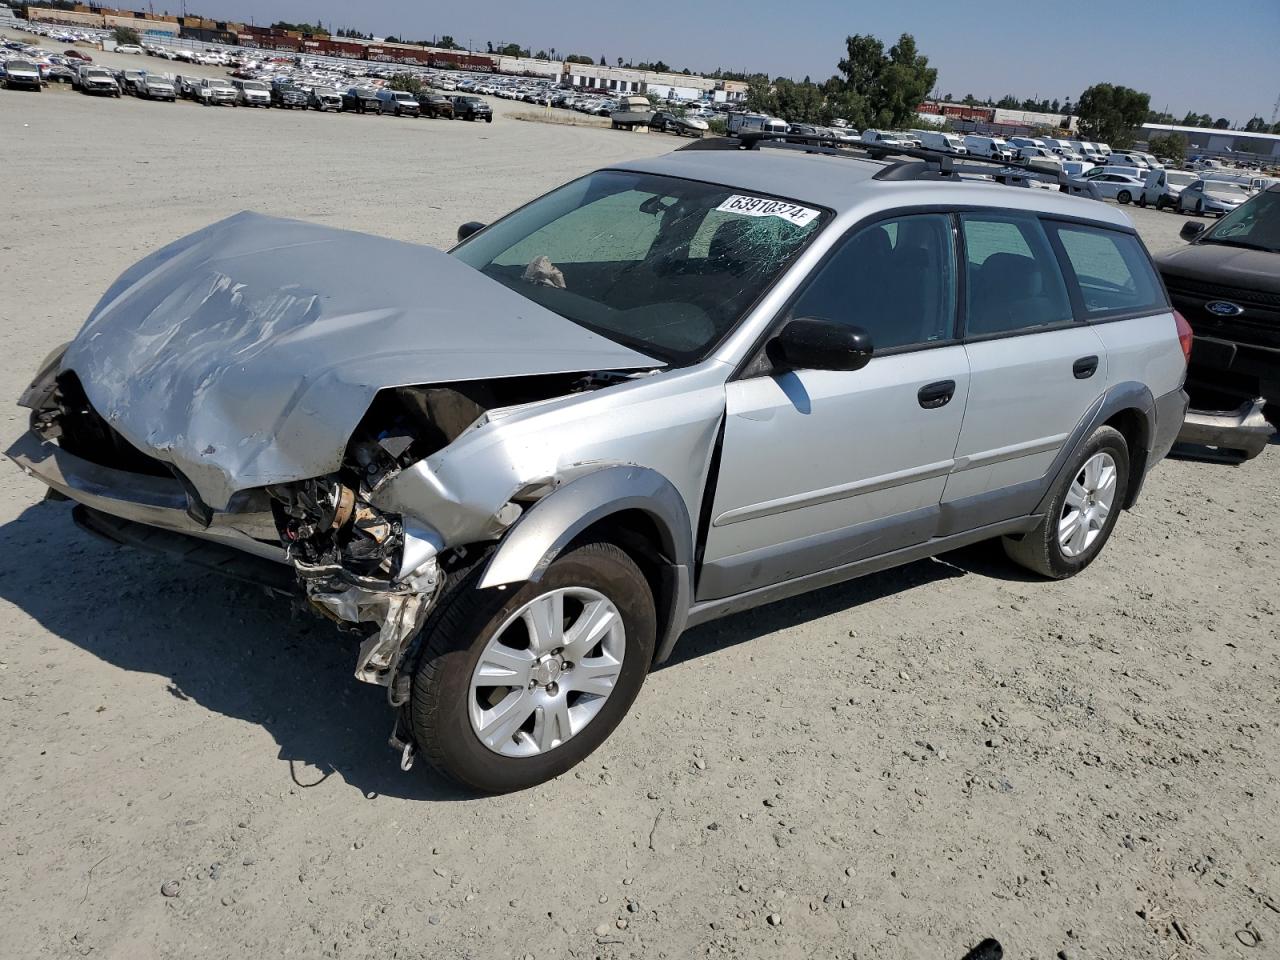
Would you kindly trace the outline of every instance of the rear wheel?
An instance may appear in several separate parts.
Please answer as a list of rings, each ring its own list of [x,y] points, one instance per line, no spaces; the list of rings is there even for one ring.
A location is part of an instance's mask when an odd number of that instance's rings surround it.
[[[485,792],[504,792],[533,786],[566,772],[595,750],[616,727],[636,697],[652,660],[656,636],[656,614],[648,581],[628,555],[612,543],[591,542],[570,551],[551,563],[540,581],[507,591],[476,589],[483,567],[478,568],[449,593],[427,626],[428,636],[414,679],[409,711],[413,734],[424,756],[439,770],[468,787]]]
[[[1117,197],[1118,203],[1128,205],[1132,199],[1131,193],[1127,190],[1122,190],[1118,192]]]
[[[1124,436],[1112,427],[1102,426],[1097,429],[1074,455],[1070,466],[1060,479],[1041,523],[1020,540],[1004,537],[1003,544],[1006,554],[1018,564],[1052,579],[1062,579],[1080,572],[1096,558],[1112,532],[1127,494],[1129,454]]]

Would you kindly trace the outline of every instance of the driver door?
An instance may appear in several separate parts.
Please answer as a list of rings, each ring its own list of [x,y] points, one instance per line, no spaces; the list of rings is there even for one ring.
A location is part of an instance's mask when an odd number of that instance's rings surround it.
[[[843,237],[779,319],[779,327],[791,318],[816,317],[863,327],[872,340],[873,358],[860,371],[778,370],[762,357],[747,367],[748,374],[727,384],[727,410],[719,471],[696,593],[698,600],[717,599],[837,567],[925,541],[937,530],[941,496],[953,461],[969,388],[969,369],[965,350],[956,337],[956,268],[951,220],[944,214],[921,214],[880,221]]]

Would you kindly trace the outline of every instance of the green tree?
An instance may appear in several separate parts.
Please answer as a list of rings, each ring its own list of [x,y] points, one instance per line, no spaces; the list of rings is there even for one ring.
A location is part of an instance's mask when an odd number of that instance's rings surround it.
[[[297,23],[292,23],[284,21],[277,21],[271,25],[271,28],[283,31],[297,32],[309,36],[321,36],[325,37],[329,36],[329,32],[319,23],[313,25],[305,22]]]
[[[580,64],[593,65],[595,62],[592,57],[586,55],[574,54],[570,54],[565,59],[566,62]]]
[[[1248,132],[1267,132],[1269,128],[1269,124],[1261,116],[1254,116],[1246,123],[1243,129]]]
[[[745,104],[748,110],[768,114],[773,114],[777,112],[777,104],[772,85],[767,77],[763,75],[757,75],[749,78]]]
[[[918,52],[913,36],[904,33],[890,50],[887,65],[882,73],[880,85],[873,102],[877,105],[876,121],[879,126],[887,128],[898,128],[912,125],[919,106],[933,88],[937,79],[937,70],[928,66],[928,57]]]
[[[1089,140],[1105,142],[1114,147],[1127,147],[1134,141],[1133,132],[1146,118],[1150,110],[1150,95],[1130,88],[1100,82],[1082,92],[1077,108],[1082,136]]]
[[[1215,129],[1229,129],[1231,125],[1229,120],[1226,118],[1218,118],[1212,124]]]
[[[439,43],[435,45],[442,49],[451,50],[459,50],[463,48],[457,43],[453,37],[449,35],[446,35],[440,38]]]
[[[819,87],[808,80],[798,83],[785,78],[778,78],[773,85],[774,112],[780,117],[790,122],[801,123],[819,123],[830,120],[826,106],[826,99]]]
[[[134,29],[127,27],[116,27],[113,34],[113,38],[117,44],[124,44],[141,45],[141,40],[139,33]]]
[[[1161,136],[1154,136],[1149,139],[1148,144],[1149,151],[1159,157],[1169,158],[1180,164],[1185,160],[1186,152],[1184,139],[1176,134],[1170,134]]]
[[[405,73],[401,73],[391,77],[387,84],[390,89],[395,90],[407,91],[416,95],[423,87],[422,81],[415,76]]]

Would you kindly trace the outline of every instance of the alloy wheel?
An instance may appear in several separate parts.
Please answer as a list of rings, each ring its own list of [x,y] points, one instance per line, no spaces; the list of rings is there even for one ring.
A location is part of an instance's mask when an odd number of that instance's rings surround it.
[[[613,602],[597,591],[583,587],[565,587],[540,595],[513,612],[489,640],[471,675],[469,709],[472,730],[488,749],[508,757],[532,757],[551,751],[582,731],[597,716],[617,684],[625,660],[626,639],[622,616]]]
[[[1105,525],[1114,505],[1118,474],[1115,461],[1109,452],[1098,451],[1085,462],[1068,489],[1058,527],[1058,542],[1064,556],[1075,558],[1085,553],[1097,539]]]

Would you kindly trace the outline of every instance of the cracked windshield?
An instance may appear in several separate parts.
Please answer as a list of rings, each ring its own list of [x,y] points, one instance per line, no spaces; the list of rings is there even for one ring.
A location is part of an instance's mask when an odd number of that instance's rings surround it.
[[[585,327],[672,364],[688,363],[703,355],[725,335],[823,225],[826,216],[816,208],[676,178],[608,171],[582,178],[520,210],[454,251],[457,257],[532,300]]]

